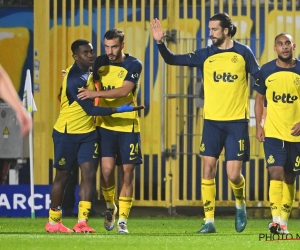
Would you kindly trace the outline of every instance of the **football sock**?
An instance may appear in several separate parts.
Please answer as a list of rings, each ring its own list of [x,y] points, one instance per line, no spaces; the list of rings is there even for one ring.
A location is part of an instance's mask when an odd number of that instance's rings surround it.
[[[131,197],[119,197],[119,217],[120,219],[124,219],[126,221],[129,216],[130,210],[132,206],[132,204],[133,198]]]
[[[115,184],[114,186],[107,188],[103,188],[102,186],[102,191],[104,198],[105,199],[107,208],[111,209],[115,209],[115,201],[114,203],[115,197]]]
[[[279,222],[280,214],[280,209],[282,200],[283,188],[283,181],[273,180],[270,181],[269,191],[269,195],[270,207],[273,221],[275,222]]]
[[[92,205],[91,202],[87,201],[80,201],[78,207],[78,222],[83,221],[88,221],[89,216],[91,209]]]
[[[229,181],[235,197],[236,201],[236,208],[241,209],[243,209],[245,206],[245,180],[243,176],[242,175],[242,179],[240,183],[236,184],[232,183],[234,182]]]
[[[202,179],[201,187],[202,191],[202,197],[204,209],[205,219],[205,223],[213,223],[214,221],[215,204],[216,190],[215,179],[205,180],[207,179]]]
[[[50,208],[49,211],[49,216],[48,220],[50,224],[55,224],[61,221],[62,217],[62,210],[59,208]]]
[[[295,198],[295,194],[296,184],[287,184],[284,182],[283,181],[282,195],[282,199],[280,215],[280,224],[282,225],[286,225],[291,211],[292,209],[293,202]]]

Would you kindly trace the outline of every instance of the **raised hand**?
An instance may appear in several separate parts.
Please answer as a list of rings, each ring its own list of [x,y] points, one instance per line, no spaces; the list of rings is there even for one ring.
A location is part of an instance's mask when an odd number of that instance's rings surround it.
[[[164,35],[164,33],[161,27],[160,21],[159,21],[156,17],[150,24],[152,30],[153,38],[159,43],[163,42],[162,41],[162,39]]]

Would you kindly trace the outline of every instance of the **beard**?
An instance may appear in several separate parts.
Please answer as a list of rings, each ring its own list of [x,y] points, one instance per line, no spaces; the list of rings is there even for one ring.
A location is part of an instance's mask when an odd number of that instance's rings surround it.
[[[108,56],[111,61],[115,61],[117,58],[117,56],[112,54],[108,55]]]
[[[217,46],[219,46],[223,44],[225,40],[225,36],[220,37],[222,38],[216,38],[216,39],[214,42],[212,39],[212,43]]]
[[[286,58],[279,55],[278,56],[278,57],[281,61],[286,62],[288,62],[293,58],[292,55],[290,55],[287,57]]]

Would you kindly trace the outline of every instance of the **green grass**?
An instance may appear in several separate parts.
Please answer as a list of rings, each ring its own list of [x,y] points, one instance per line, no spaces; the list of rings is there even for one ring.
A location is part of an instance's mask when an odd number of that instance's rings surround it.
[[[49,249],[54,250],[67,249],[84,249],[91,250],[95,249],[99,250],[103,249],[107,250],[122,249],[120,250],[135,249],[143,250],[178,249],[200,249],[204,250],[209,249],[233,250],[252,249],[266,250],[287,249],[299,249],[300,241],[296,240],[283,240],[267,241],[264,239],[259,240],[259,234],[269,234],[267,230],[267,226],[270,220],[266,219],[248,219],[248,225],[244,232],[240,233],[236,233],[234,227],[234,217],[217,218],[215,223],[217,231],[217,234],[200,235],[194,233],[200,229],[202,221],[197,217],[165,217],[161,218],[153,217],[144,217],[140,218],[131,218],[128,222],[129,234],[118,235],[115,230],[108,232],[103,228],[103,218],[90,218],[89,225],[95,229],[97,233],[91,234],[50,234],[45,232],[44,227],[47,218],[38,218],[34,219],[26,218],[0,218],[0,249],[16,249],[20,250],[33,249]],[[289,220],[289,231],[295,236],[300,235],[299,222],[295,219]],[[72,228],[76,221],[76,218],[65,218],[63,221],[67,227]]]

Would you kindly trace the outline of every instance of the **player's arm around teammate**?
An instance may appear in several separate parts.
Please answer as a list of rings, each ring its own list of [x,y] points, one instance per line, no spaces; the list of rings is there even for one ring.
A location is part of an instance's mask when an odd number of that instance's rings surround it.
[[[140,130],[138,114],[136,112],[126,115],[114,115],[97,119],[97,125],[100,131],[101,159],[101,181],[102,191],[106,202],[107,210],[104,223],[105,230],[112,230],[114,226],[117,209],[115,202],[115,180],[114,175],[116,159],[119,159],[122,164],[121,175],[121,190],[119,196],[119,210],[118,233],[128,233],[127,225],[127,221],[132,204],[134,185],[134,174],[135,164],[142,164],[142,158],[140,144]],[[137,105],[137,95],[142,64],[139,60],[130,55],[122,52],[125,44],[123,31],[115,29],[110,29],[104,36],[105,51],[106,55],[98,56],[94,64],[93,72],[94,80],[99,81],[101,89],[99,92],[93,92],[86,90],[81,90],[78,97],[82,99],[100,97],[99,105],[105,107],[108,105],[118,106],[124,103],[133,101],[133,106]]]
[[[94,122],[94,116],[107,116],[116,113],[130,112],[134,110],[134,107],[127,104],[114,107],[95,107],[92,100],[79,100],[77,97],[78,89],[83,88],[94,89],[94,83],[91,75],[89,69],[94,63],[94,56],[92,44],[85,40],[80,39],[73,42],[71,48],[75,62],[67,71],[63,81],[61,95],[61,106],[59,116],[53,128],[54,154],[54,163],[53,167],[56,168],[55,178],[51,190],[51,207],[49,211],[49,217],[45,227],[46,231],[51,233],[58,232],[70,233],[71,232],[95,232],[87,223],[91,207],[91,202],[93,197],[99,151],[98,144],[98,138]],[[71,168],[80,165],[81,173],[81,180],[79,193],[80,199],[78,207],[78,220],[72,230],[66,227],[62,223],[62,214],[61,205],[66,185],[70,175]]]

